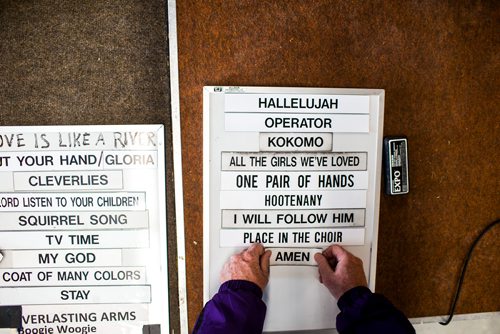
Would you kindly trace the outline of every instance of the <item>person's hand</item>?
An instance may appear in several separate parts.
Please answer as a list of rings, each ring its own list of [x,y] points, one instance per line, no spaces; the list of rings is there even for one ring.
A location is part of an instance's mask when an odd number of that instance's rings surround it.
[[[246,280],[255,283],[263,290],[267,285],[269,278],[269,266],[271,253],[270,249],[266,251],[261,244],[256,243],[251,245],[251,246],[240,253],[233,255],[225,264],[221,272],[220,278],[221,284],[229,280]]]
[[[363,286],[367,287],[367,281],[364,273],[362,260],[350,253],[340,246],[336,245],[331,245],[322,253],[316,253],[314,258],[318,265],[320,277],[320,282],[326,286],[330,292],[337,300],[346,292],[352,288],[359,286]]]

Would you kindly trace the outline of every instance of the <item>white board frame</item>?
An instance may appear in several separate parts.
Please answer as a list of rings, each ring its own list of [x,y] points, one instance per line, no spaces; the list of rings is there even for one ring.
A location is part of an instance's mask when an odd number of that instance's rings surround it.
[[[347,246],[346,248],[364,260],[365,267],[370,289],[375,289],[378,231],[378,218],[380,195],[380,185],[382,169],[382,151],[384,96],[384,90],[376,89],[314,88],[270,87],[225,87],[205,86],[203,100],[203,139],[203,203],[204,239],[204,301],[207,302],[217,290],[216,289],[215,275],[211,270],[217,271],[221,269],[221,258],[215,264],[210,257],[211,247],[222,248],[212,244],[219,241],[218,237],[214,237],[210,222],[214,218],[212,210],[220,210],[220,206],[213,208],[212,199],[217,193],[211,187],[219,187],[219,182],[210,179],[217,163],[211,163],[212,155],[212,139],[218,136],[218,134],[209,132],[214,128],[224,133],[224,126],[211,124],[213,122],[224,123],[224,99],[215,95],[240,93],[241,94],[304,94],[333,95],[358,95],[369,96],[370,131],[364,144],[354,143],[349,151],[354,150],[358,147],[364,151],[368,146],[374,156],[368,156],[368,169],[370,173],[366,212],[365,235],[365,242],[363,246]],[[269,308],[264,331],[303,330],[317,330],[327,328],[335,328],[334,322],[335,314],[328,315],[333,319],[326,328],[323,324],[306,323],[302,325],[297,322],[292,327],[277,325],[269,325],[270,314]],[[221,253],[226,258],[243,247],[225,248]],[[316,275],[317,267],[311,267],[304,270],[310,275]],[[286,315],[279,315],[277,322],[285,322]],[[352,138],[356,135],[346,134],[344,138]],[[234,150],[242,152],[248,150],[244,148]],[[269,302],[265,292],[264,301]],[[274,267],[272,272],[281,270]],[[216,174],[221,175],[219,170]],[[271,273],[271,284],[273,278]],[[215,225],[220,225],[218,221]]]
[[[169,289],[168,285],[169,277],[167,251],[168,253],[167,236],[166,195],[165,174],[165,141],[164,126],[160,124],[145,124],[143,125],[80,125],[74,126],[70,125],[60,126],[21,126],[17,127],[9,126],[4,126],[0,127],[0,133],[25,133],[29,134],[38,133],[57,134],[55,133],[77,132],[81,133],[92,132],[112,133],[118,131],[155,132],[157,141],[156,150],[157,155],[156,176],[157,184],[154,190],[157,194],[156,202],[156,208],[159,238],[158,253],[160,277],[154,279],[157,285],[154,291],[158,294],[155,298],[157,307],[153,310],[156,315],[154,321],[151,325],[159,324],[163,331],[169,331],[170,318],[163,315],[169,315]],[[64,148],[58,148],[50,149],[35,149],[26,150],[26,153],[58,151],[79,151],[82,149]],[[116,322],[111,322],[107,325],[103,325],[102,332],[98,328],[97,333],[101,333],[113,331],[113,326]],[[7,155],[14,152],[24,152],[24,149],[14,149],[0,150],[3,154]],[[82,305],[72,305],[82,312],[90,307],[82,303]],[[36,304],[32,304],[23,308],[29,311],[37,306]],[[120,304],[107,303],[111,309]],[[63,306],[61,305],[54,308],[56,313]],[[101,190],[95,190],[95,193],[101,193]],[[151,227],[151,220],[148,228],[148,232]],[[27,192],[20,191],[21,195]],[[93,150],[97,151],[100,149],[94,148]],[[129,333],[129,328],[125,333]],[[138,331],[142,332],[142,328]],[[126,325],[122,330],[125,330]]]

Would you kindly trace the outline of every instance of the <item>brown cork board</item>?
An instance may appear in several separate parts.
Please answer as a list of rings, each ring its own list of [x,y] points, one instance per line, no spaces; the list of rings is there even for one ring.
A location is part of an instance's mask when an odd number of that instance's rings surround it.
[[[208,85],[384,88],[386,96],[384,134],[389,135],[407,135],[410,147],[410,195],[398,197],[381,196],[380,222],[376,290],[386,295],[410,317],[442,315],[447,313],[460,268],[468,247],[482,228],[500,216],[498,133],[500,121],[499,106],[500,24],[500,5],[494,1],[455,1],[178,1],[179,67],[184,179],[187,276],[189,324],[191,329],[203,303],[202,138],[202,86]],[[498,280],[500,276],[500,228],[495,228],[479,243],[467,274],[457,313],[500,311]]]
[[[1,126],[32,125],[125,124],[164,124],[166,135],[166,157],[167,189],[173,189],[173,169],[171,135],[169,74],[166,8],[163,0],[146,1],[118,0],[86,1],[75,0],[61,2],[54,0],[30,1],[0,0],[0,122]],[[173,191],[168,191],[167,202],[169,256],[171,329],[179,333],[179,324],[176,251],[175,210]]]

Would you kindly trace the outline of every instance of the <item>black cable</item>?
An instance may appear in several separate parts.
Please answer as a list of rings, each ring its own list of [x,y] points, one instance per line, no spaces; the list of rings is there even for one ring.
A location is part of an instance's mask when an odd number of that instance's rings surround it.
[[[500,223],[500,219],[497,219],[484,228],[481,232],[476,238],[472,244],[465,258],[464,264],[463,264],[460,276],[454,298],[452,303],[450,309],[449,315],[447,320],[443,322],[438,323],[444,326],[448,325],[451,321],[453,317],[455,310],[456,305],[460,294],[462,285],[467,267],[469,262],[471,258],[472,253],[475,247],[482,237],[491,229],[496,225]]]

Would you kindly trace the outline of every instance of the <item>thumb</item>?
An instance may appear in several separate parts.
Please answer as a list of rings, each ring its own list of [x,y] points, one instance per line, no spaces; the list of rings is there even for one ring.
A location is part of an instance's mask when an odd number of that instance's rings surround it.
[[[271,254],[271,250],[266,250],[262,256],[261,255],[260,264],[261,269],[267,277],[269,275],[270,261]]]
[[[320,253],[316,253],[314,256],[315,261],[318,263],[318,269],[321,277],[327,277],[332,274],[333,274],[333,271],[328,261],[324,255]]]

